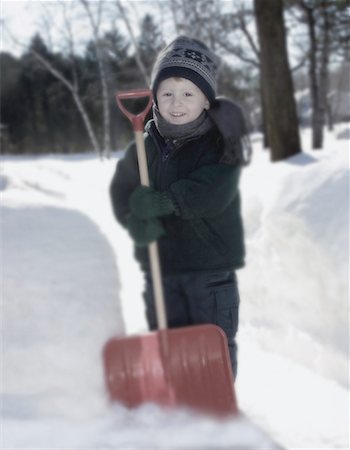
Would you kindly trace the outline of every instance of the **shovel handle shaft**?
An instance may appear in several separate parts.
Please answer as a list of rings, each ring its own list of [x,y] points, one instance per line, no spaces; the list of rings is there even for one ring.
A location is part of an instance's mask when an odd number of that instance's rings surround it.
[[[149,174],[148,171],[147,158],[145,148],[143,133],[143,131],[134,131],[136,145],[138,162],[139,166],[139,171],[141,184],[145,186],[150,186]]]
[[[158,245],[156,241],[153,241],[148,247],[149,254],[151,267],[151,272],[155,303],[156,315],[157,316],[158,328],[159,330],[163,330],[167,329],[167,323],[165,306],[162,282],[161,270],[159,258]]]
[[[143,134],[144,122],[146,116],[151,108],[152,100],[152,91],[144,89],[142,90],[126,91],[118,93],[116,97],[118,105],[121,110],[128,118],[131,122],[134,130],[138,161],[140,178],[141,184],[145,186],[150,186],[148,167]],[[165,307],[160,262],[159,257],[158,245],[156,241],[149,244],[148,248],[151,268],[151,272],[154,295],[158,327],[159,330],[163,330],[167,328],[167,324]],[[121,100],[128,99],[142,98],[140,97],[149,97],[149,101],[145,109],[140,113],[135,115],[128,111],[123,104]]]
[[[159,330],[163,330],[167,328],[166,314],[165,310],[163,289],[161,279],[162,279],[159,259],[159,255],[157,242],[152,242],[148,247],[151,268],[151,272],[154,295],[158,327]],[[150,186],[147,161],[143,135],[143,131],[135,131],[135,137],[139,167],[140,180],[142,185],[146,186]]]

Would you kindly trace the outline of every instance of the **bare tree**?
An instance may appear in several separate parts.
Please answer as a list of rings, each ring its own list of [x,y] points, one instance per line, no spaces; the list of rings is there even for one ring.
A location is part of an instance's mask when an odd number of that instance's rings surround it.
[[[180,33],[180,25],[178,17],[178,9],[174,0],[172,0],[170,1],[170,5],[173,21],[176,33],[178,36]]]
[[[150,84],[150,77],[148,73],[144,63],[141,56],[138,43],[133,27],[132,27],[130,18],[127,11],[124,6],[122,0],[115,0],[115,3],[117,10],[125,25],[134,48],[136,62],[141,73],[147,86]]]
[[[219,20],[223,6],[223,2],[219,0],[194,0],[190,2],[185,0],[169,0],[170,8],[173,20],[173,25],[177,35],[182,34],[201,40],[207,43],[208,46],[215,50],[217,45],[216,35],[219,27]]]
[[[103,7],[104,3],[103,0],[99,0],[98,2],[93,2],[95,9],[95,15],[92,6],[92,2],[85,0],[80,0],[86,12],[90,22],[94,38],[94,44],[98,65],[100,79],[102,98],[103,124],[103,152],[109,159],[111,150],[110,123],[109,96],[109,91],[107,81],[104,53],[101,43],[100,28],[103,15]]]
[[[256,40],[251,30],[251,24],[254,23],[254,14],[252,9],[247,6],[245,2],[238,2],[236,1],[232,10],[220,15],[220,26],[217,32],[217,39],[220,47],[224,49],[229,54],[233,55],[240,61],[252,68],[259,69],[260,63],[260,53],[259,44]]]
[[[310,92],[312,111],[312,147],[315,149],[321,149],[323,145],[323,131],[327,116],[329,125],[332,126],[332,112],[329,103],[329,76],[331,58],[343,58],[348,52],[350,42],[349,21],[348,16],[349,0],[288,0],[288,5],[296,10],[295,14],[301,13],[297,18],[299,22],[306,25],[308,40],[308,47],[307,52],[308,60]]]
[[[324,119],[325,113],[325,98],[321,96],[320,85],[317,72],[318,61],[317,60],[318,47],[316,31],[316,21],[314,8],[302,0],[300,0],[300,6],[304,12],[307,25],[310,45],[309,52],[309,69],[310,89],[312,108],[312,146],[314,149],[318,149],[322,148]],[[323,64],[327,63],[327,55],[323,51]],[[323,82],[325,82],[326,72],[323,66]],[[322,89],[326,89],[324,85]]]
[[[260,59],[263,97],[266,108],[266,118],[268,137],[271,153],[271,161],[277,161],[282,160],[296,154],[300,153],[301,149],[293,85],[288,59],[283,13],[283,5],[282,0],[254,0],[254,8],[260,45]]]
[[[65,41],[68,48],[68,59],[70,67],[70,78],[60,69],[54,66],[52,62],[34,49],[33,47],[29,47],[18,40],[7,27],[6,31],[11,38],[15,45],[19,46],[27,51],[34,56],[37,61],[67,89],[70,93],[84,124],[86,130],[92,147],[97,154],[101,155],[101,152],[91,119],[80,94],[79,78],[77,70],[76,63],[72,25],[67,9],[67,3],[62,1],[59,5],[62,9],[63,14]],[[46,20],[47,18],[48,10],[46,10]]]

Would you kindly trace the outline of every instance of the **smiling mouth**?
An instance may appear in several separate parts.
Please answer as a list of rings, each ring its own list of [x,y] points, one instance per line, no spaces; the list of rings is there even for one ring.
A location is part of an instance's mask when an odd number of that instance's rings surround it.
[[[170,114],[172,115],[170,116],[177,118],[185,116],[185,113],[180,113],[174,112]]]

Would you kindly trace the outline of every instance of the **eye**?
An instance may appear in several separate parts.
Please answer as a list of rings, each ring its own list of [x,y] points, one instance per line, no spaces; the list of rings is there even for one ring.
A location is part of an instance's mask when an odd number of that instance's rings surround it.
[[[186,92],[183,94],[187,97],[191,97],[194,95],[190,92]]]
[[[166,91],[161,94],[161,95],[165,97],[170,97],[172,95],[171,92]]]

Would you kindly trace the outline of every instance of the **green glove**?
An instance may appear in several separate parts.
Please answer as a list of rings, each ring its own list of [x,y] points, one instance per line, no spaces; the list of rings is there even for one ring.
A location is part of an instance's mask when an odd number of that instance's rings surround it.
[[[160,237],[166,233],[159,219],[154,218],[149,220],[144,220],[140,219],[131,213],[128,218],[126,223],[128,231],[137,246],[143,247],[156,240]]]
[[[168,215],[174,212],[175,208],[173,202],[168,196],[166,192],[159,192],[150,187],[144,186],[138,186],[131,195],[129,201],[129,206],[130,210],[133,214],[141,219],[149,219]]]

